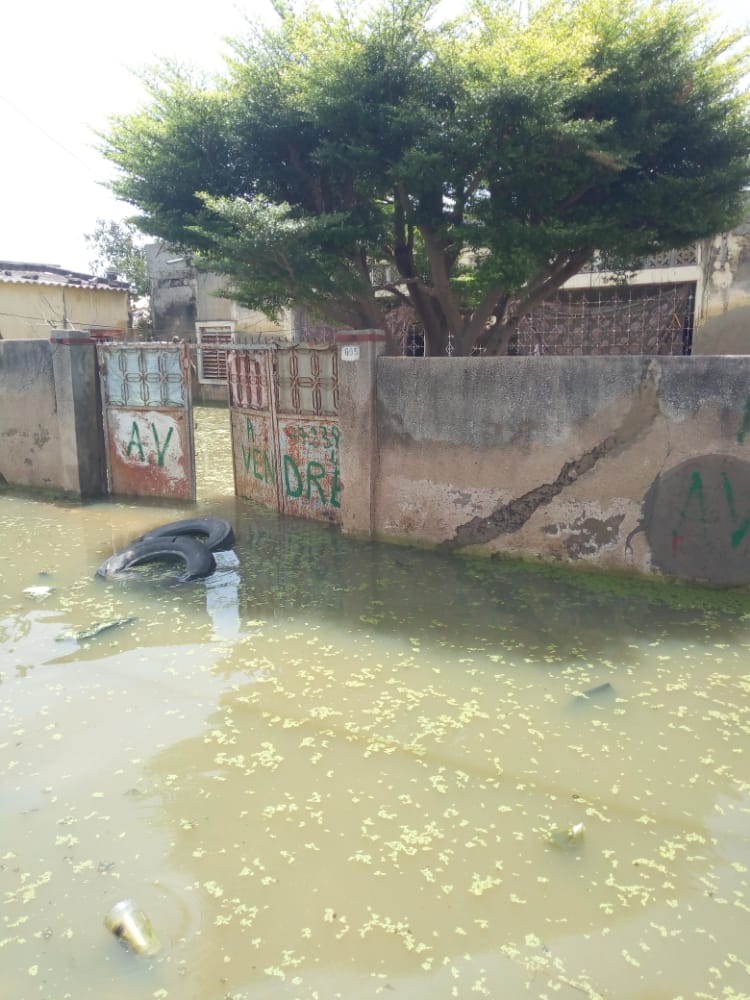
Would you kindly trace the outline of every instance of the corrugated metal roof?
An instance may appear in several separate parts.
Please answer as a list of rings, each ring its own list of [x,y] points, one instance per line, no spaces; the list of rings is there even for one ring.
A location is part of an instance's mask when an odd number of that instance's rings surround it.
[[[0,283],[11,284],[26,284],[94,289],[101,291],[115,291],[119,293],[130,291],[128,283],[118,280],[114,277],[105,277],[70,271],[55,265],[37,264],[22,262],[0,261]]]

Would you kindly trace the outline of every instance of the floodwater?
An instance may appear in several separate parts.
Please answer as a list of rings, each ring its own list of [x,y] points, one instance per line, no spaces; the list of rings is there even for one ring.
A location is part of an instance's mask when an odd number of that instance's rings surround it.
[[[201,450],[201,421],[221,437],[225,413],[199,414],[200,513],[226,516],[236,526],[236,561],[224,556],[214,577],[188,585],[151,571],[125,583],[94,579],[97,565],[132,538],[191,509],[128,502],[76,505],[0,494],[0,816],[0,994],[9,1000],[226,1000],[495,997],[713,998],[750,996],[750,740],[750,598],[736,593],[652,585],[350,541],[328,526],[282,519],[231,497],[231,472],[213,443]],[[163,947],[155,957],[136,955],[102,925],[111,906],[132,897],[149,916]]]

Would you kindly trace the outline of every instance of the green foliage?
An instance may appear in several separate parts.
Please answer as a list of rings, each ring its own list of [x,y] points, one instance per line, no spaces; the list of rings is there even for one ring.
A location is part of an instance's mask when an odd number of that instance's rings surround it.
[[[109,271],[115,271],[119,279],[130,283],[136,297],[148,295],[149,287],[146,260],[142,247],[137,244],[139,233],[133,223],[98,220],[93,233],[83,235],[89,247],[95,255],[89,266],[94,274],[103,274]]]
[[[298,11],[278,3],[279,23],[235,42],[224,78],[209,82],[168,64],[149,77],[150,102],[138,113],[113,120],[102,151],[121,170],[113,190],[142,212],[138,224],[146,232],[193,251],[206,265],[231,277],[231,294],[246,304],[273,314],[282,305],[298,304],[332,320],[362,326],[383,325],[383,298],[371,281],[373,265],[388,263],[398,277],[389,284],[390,296],[416,310],[434,354],[443,350],[451,332],[456,353],[464,354],[480,343],[502,351],[521,315],[578,271],[595,250],[624,268],[646,255],[708,237],[733,225],[742,213],[742,190],[750,178],[750,117],[742,80],[748,64],[742,37],[712,36],[710,22],[689,0],[542,0],[524,17],[511,5],[475,0],[453,23],[437,19],[433,0],[386,0],[373,9],[344,1],[333,14],[309,5]]]

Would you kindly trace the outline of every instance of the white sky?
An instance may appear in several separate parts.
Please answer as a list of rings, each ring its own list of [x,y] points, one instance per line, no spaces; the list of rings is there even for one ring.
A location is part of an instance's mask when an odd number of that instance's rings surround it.
[[[108,165],[96,150],[94,130],[105,128],[108,115],[134,111],[144,96],[133,70],[166,57],[211,69],[221,69],[224,37],[242,35],[248,19],[269,17],[269,0],[131,0],[107,9],[97,0],[14,0],[4,6],[0,45],[0,259],[55,264],[75,270],[88,271],[91,254],[82,236],[94,230],[97,218],[121,219],[132,213],[132,208],[116,201],[101,184],[110,175]],[[720,12],[723,21],[736,25],[745,20],[745,0],[713,0],[707,5]]]

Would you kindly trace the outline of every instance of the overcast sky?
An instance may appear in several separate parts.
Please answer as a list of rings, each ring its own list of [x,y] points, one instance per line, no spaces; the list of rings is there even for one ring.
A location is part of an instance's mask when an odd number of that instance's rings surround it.
[[[211,0],[201,3],[172,0],[132,0],[107,8],[97,0],[17,0],[4,9],[0,45],[0,259],[53,264],[87,272],[91,255],[82,236],[95,228],[97,218],[122,219],[133,210],[114,199],[101,184],[110,176],[108,166],[96,150],[94,130],[104,128],[110,114],[134,111],[144,96],[133,70],[166,57],[211,69],[221,69],[224,37],[242,35],[248,19],[269,17],[269,0]],[[729,24],[746,19],[743,0],[714,0],[711,4]]]

